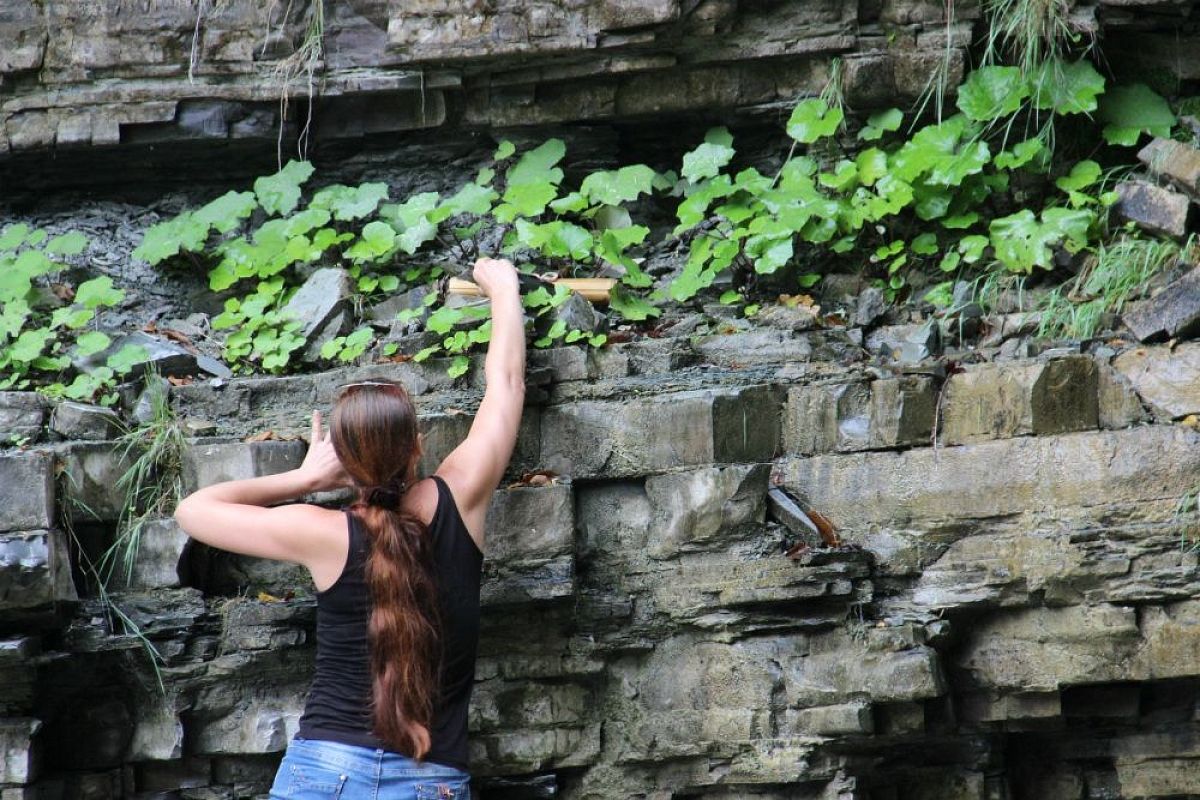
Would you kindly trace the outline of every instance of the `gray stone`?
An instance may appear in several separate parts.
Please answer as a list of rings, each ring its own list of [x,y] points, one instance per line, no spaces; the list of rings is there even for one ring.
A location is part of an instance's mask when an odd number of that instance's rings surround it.
[[[1200,412],[1200,343],[1185,343],[1173,348],[1166,346],[1152,346],[1129,349],[1117,356],[1112,363],[1117,372],[1127,379],[1143,402],[1149,404],[1158,414],[1167,418],[1178,418]]]
[[[1200,330],[1200,266],[1165,287],[1151,298],[1133,304],[1122,313],[1122,320],[1138,339],[1144,342],[1152,340],[1190,337]]]
[[[554,309],[548,317],[549,323],[563,322],[569,330],[580,330],[589,333],[601,332],[607,329],[607,319],[605,315],[596,310],[592,303],[581,294],[573,291],[566,301]]]
[[[6,610],[34,608],[57,602],[76,599],[65,535],[62,531],[43,531],[0,534],[0,611]]]
[[[813,734],[827,736],[841,736],[861,734],[870,734],[874,732],[874,719],[871,705],[861,701],[850,703],[793,710],[788,711],[787,726],[799,734]]]
[[[643,474],[688,465],[771,460],[779,447],[779,392],[773,387],[764,385],[752,387],[693,391],[620,401],[584,401],[551,407],[543,415],[541,429],[541,461],[546,468],[577,478],[603,475],[613,477]]]
[[[133,733],[123,758],[129,761],[167,761],[183,758],[184,727],[175,707],[174,697],[145,697],[145,702],[138,704]]]
[[[1131,221],[1149,232],[1181,239],[1186,234],[1190,205],[1187,196],[1148,183],[1137,181],[1126,181],[1117,185],[1118,200],[1114,207],[1116,214],[1123,219]]]
[[[723,531],[748,522],[762,522],[765,512],[765,497],[769,474],[767,464],[716,467],[652,476],[646,479],[645,490],[652,512],[647,531],[646,551],[651,558],[664,559],[675,557],[681,552],[703,549],[719,537]]]
[[[59,489],[62,494],[64,511],[73,522],[114,522],[119,518],[126,501],[129,487],[122,486],[123,479],[129,472],[135,453],[114,447],[109,443],[93,443],[76,442],[61,445],[58,452],[61,465]]]
[[[33,738],[42,727],[41,721],[31,718],[12,718],[0,720],[0,784],[28,784],[37,779],[39,770],[38,748]]]
[[[153,421],[158,411],[155,407],[157,397],[169,400],[171,384],[166,378],[156,377],[146,382],[130,405],[125,406],[132,421],[138,425],[147,425]]]
[[[1137,157],[1154,176],[1164,177],[1196,199],[1200,199],[1200,150],[1182,142],[1156,137],[1138,152]]]
[[[73,361],[73,367],[79,371],[89,371],[98,366],[103,365],[108,357],[129,346],[142,348],[144,355],[131,363],[130,375],[139,379],[148,367],[161,376],[173,375],[178,376],[195,374],[197,367],[195,354],[171,340],[154,336],[142,331],[137,331],[122,336],[115,336],[111,344],[102,351]]]
[[[887,448],[925,444],[931,440],[936,392],[933,380],[927,376],[914,375],[870,381],[795,387],[789,390],[784,419],[784,451],[800,454]]]
[[[948,444],[960,444],[990,439],[1032,434],[1043,435],[1096,428],[1098,424],[1098,369],[1091,357],[1071,356],[1045,362],[972,365],[948,378],[944,389],[942,438]]]
[[[584,380],[590,376],[588,350],[581,347],[558,347],[545,350],[536,350],[530,353],[528,361],[530,367],[537,368],[546,368],[550,370],[554,381]]]
[[[69,401],[59,402],[55,408],[51,418],[50,426],[53,431],[68,439],[89,440],[108,440],[117,437],[123,430],[121,419],[113,410],[99,406]]]
[[[1122,429],[1150,420],[1150,415],[1143,406],[1142,402],[1129,380],[1106,361],[1098,363],[1098,420],[1100,428],[1112,430]]]
[[[882,290],[876,287],[868,287],[858,296],[854,319],[854,324],[859,327],[869,327],[884,314],[888,307]]]
[[[400,293],[391,295],[379,302],[374,304],[367,309],[366,315],[368,319],[390,326],[400,312],[421,308],[422,312],[407,324],[421,326],[428,317],[430,307],[425,305],[424,300],[432,289],[426,286],[419,286]]]
[[[351,321],[346,313],[346,303],[352,292],[349,275],[342,268],[323,268],[315,271],[295,293],[282,310],[283,314],[292,316],[303,323],[299,332],[307,341],[304,358],[311,361],[316,359],[322,346],[328,341],[344,333]]]
[[[893,360],[905,363],[917,363],[941,354],[943,350],[943,340],[941,328],[935,319],[923,323],[915,324],[886,326],[871,332],[866,339],[866,349],[871,352]]]
[[[43,396],[35,392],[23,392],[5,391],[0,393],[0,435],[5,437],[3,444],[19,442],[23,440],[36,441],[42,432],[42,428],[45,422],[49,403]]]
[[[817,319],[812,309],[799,305],[772,304],[762,307],[754,319],[758,324],[787,331],[800,332],[810,330],[817,326]]]
[[[44,529],[52,526],[55,514],[55,493],[53,459],[47,452],[28,452],[22,453],[0,454],[0,508],[3,512],[0,516],[0,531]]]
[[[236,442],[193,445],[187,450],[184,461],[184,481],[187,493],[223,481],[246,479],[283,472],[300,467],[308,447],[304,441],[288,441]]]
[[[180,561],[189,538],[172,518],[158,518],[147,521],[141,531],[131,567],[127,574],[122,565],[117,567],[113,585],[133,589],[173,588],[180,586]]]
[[[487,530],[486,537],[488,558],[499,563],[546,559],[574,553],[574,503],[571,485],[565,481],[554,485],[542,487],[519,487],[496,491],[493,495],[487,517]]]

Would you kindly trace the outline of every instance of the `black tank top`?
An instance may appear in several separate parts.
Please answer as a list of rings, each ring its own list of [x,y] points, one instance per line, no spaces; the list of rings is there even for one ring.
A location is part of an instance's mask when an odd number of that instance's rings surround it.
[[[299,726],[300,738],[323,740],[386,750],[392,750],[371,733],[371,678],[368,640],[369,590],[365,582],[365,565],[371,543],[360,521],[346,509],[350,547],[345,568],[333,586],[317,594],[317,653],[314,679]],[[480,580],[483,556],[466,529],[450,490],[439,476],[433,476],[438,492],[438,503],[428,531],[432,538],[442,616],[443,665],[440,702],[435,709],[431,749],[425,760],[468,770],[467,717],[474,676],[479,627]]]

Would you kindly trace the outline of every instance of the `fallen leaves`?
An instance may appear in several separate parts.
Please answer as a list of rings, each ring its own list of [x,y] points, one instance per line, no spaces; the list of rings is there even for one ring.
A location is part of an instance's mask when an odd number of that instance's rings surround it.
[[[553,472],[546,470],[539,470],[537,471],[523,473],[517,480],[506,487],[510,489],[514,488],[529,487],[542,487],[556,485],[560,482],[560,476]]]

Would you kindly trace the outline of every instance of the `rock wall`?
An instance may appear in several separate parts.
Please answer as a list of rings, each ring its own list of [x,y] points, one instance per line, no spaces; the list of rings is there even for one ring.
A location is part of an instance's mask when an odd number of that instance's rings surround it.
[[[884,370],[862,361],[857,331],[805,331],[786,325],[532,354],[527,408],[511,476],[542,468],[560,476],[551,484],[498,490],[490,518],[482,649],[471,719],[473,769],[482,798],[819,798],[845,800],[1078,800],[1179,797],[1200,793],[1200,614],[1194,516],[1186,502],[1200,485],[1199,344],[1049,350],[1036,357],[939,368],[933,361]],[[191,548],[168,517],[145,531],[130,577],[110,588],[111,611],[78,564],[110,543],[122,500],[114,488],[127,459],[87,408],[47,408],[26,394],[0,395],[0,417],[29,438],[0,456],[0,798],[262,797],[300,712],[312,666],[314,610],[309,579],[295,568]],[[430,468],[465,435],[481,386],[481,365],[454,381],[439,369],[403,363],[276,379],[213,379],[171,389],[172,407],[194,432],[182,472],[188,488],[298,466],[308,410],[328,406],[339,383],[383,374],[404,380],[420,403]],[[774,489],[836,526],[836,543],[807,530]],[[164,661],[156,677],[143,645],[152,643]],[[867,337],[875,342],[907,333],[886,326]]]
[[[957,84],[982,15],[978,2],[943,3],[939,0],[646,0],[585,0],[500,3],[477,0],[337,0],[264,3],[253,0],[5,0],[0,3],[0,179],[9,198],[38,190],[162,180],[163,174],[207,179],[264,173],[279,149],[333,160],[370,142],[390,150],[409,143],[457,141],[477,130],[567,123],[639,125],[655,119],[654,136],[671,135],[661,124],[695,116],[728,124],[736,115],[757,118],[775,130],[782,109],[829,84],[835,58],[841,61],[839,84],[852,111],[912,102],[943,63],[949,87]],[[1071,28],[1082,37],[1101,40],[1106,64],[1151,80],[1168,93],[1199,78],[1190,55],[1197,45],[1194,1],[1072,3]]]

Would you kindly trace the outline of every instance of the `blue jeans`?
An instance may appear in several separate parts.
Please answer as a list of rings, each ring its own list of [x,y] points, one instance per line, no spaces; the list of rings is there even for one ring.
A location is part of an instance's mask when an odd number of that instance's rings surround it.
[[[327,741],[296,738],[290,741],[270,791],[270,800],[470,800],[469,774],[453,767],[427,762],[419,763],[408,757],[387,751]]]

